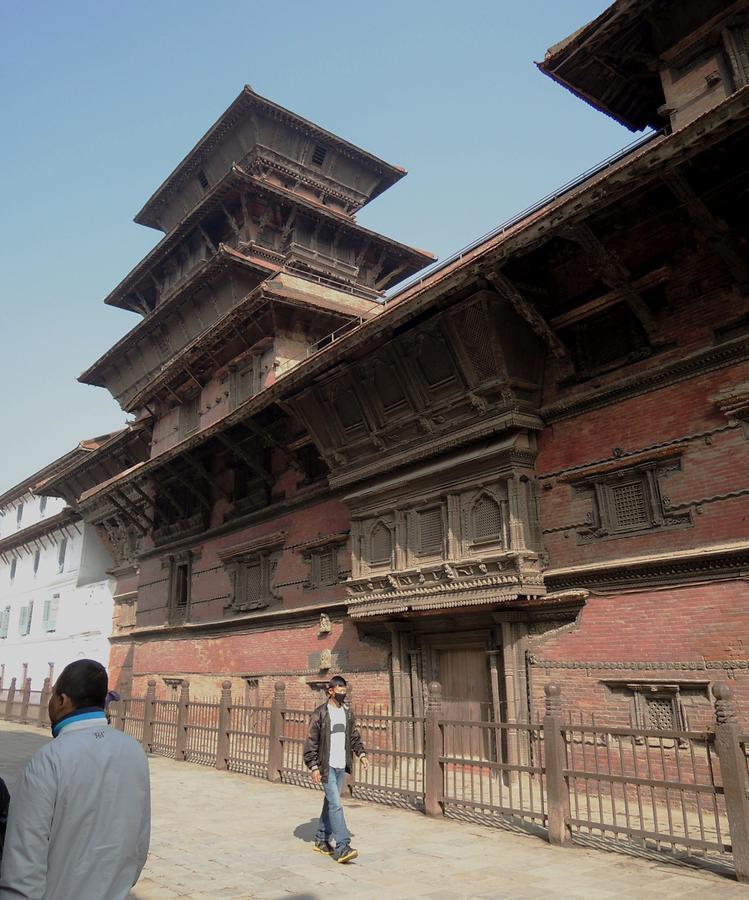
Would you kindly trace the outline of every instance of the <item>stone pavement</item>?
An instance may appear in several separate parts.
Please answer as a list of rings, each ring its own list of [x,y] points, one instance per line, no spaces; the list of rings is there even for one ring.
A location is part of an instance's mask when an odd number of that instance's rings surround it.
[[[729,879],[686,867],[579,847],[555,848],[536,837],[441,819],[430,819],[418,813],[354,801],[347,802],[347,819],[361,857],[349,865],[338,865],[310,850],[321,795],[307,790],[156,757],[152,759],[153,827],[150,859],[130,900],[166,900],[179,897],[194,900],[281,900],[327,900],[331,898],[430,898],[436,900],[467,898],[651,898],[655,900],[704,897],[749,899],[749,889]],[[0,722],[0,772],[10,783],[22,760],[46,739],[38,729]]]

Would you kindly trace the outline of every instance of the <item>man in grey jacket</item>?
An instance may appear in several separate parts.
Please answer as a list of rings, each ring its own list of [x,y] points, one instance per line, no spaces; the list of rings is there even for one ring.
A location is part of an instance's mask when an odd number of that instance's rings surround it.
[[[150,835],[150,792],[148,762],[142,748],[133,738],[109,727],[103,710],[108,686],[105,667],[91,660],[77,660],[66,667],[57,680],[48,706],[54,739],[35,752],[27,764],[11,800],[0,878],[0,900],[124,900],[137,880],[147,858]]]

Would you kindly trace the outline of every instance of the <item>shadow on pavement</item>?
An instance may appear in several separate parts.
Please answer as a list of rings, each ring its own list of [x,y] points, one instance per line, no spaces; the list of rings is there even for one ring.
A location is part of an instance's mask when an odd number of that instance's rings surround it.
[[[313,841],[317,830],[319,819],[316,817],[307,822],[299,825],[295,828],[293,833],[296,838],[309,843]]]

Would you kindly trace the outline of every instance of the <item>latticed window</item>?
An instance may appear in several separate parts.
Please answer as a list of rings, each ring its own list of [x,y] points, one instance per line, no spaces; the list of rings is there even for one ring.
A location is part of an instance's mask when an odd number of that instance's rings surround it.
[[[455,316],[455,321],[458,327],[461,338],[470,355],[471,363],[478,377],[482,381],[495,377],[497,373],[497,367],[490,325],[487,319],[486,311],[480,303],[472,303]]]
[[[390,562],[392,557],[392,535],[390,530],[384,523],[380,522],[373,528],[370,538],[370,562],[374,564]]]
[[[336,560],[336,551],[331,547],[318,555],[319,577],[319,583],[322,585],[329,585],[336,582],[338,574]]]
[[[499,503],[489,496],[483,495],[475,503],[473,509],[473,537],[476,541],[497,539],[502,537],[502,515]]]
[[[246,602],[253,604],[261,600],[263,591],[262,580],[262,568],[260,563],[246,566],[243,573],[244,579],[244,597]]]
[[[619,485],[611,486],[610,491],[612,500],[613,516],[616,527],[621,529],[635,527],[647,524],[649,520],[648,507],[643,483],[639,480]]]
[[[661,697],[652,697],[646,695],[644,699],[646,710],[646,728],[654,730],[672,731],[675,729],[674,714],[674,705],[671,698]]]
[[[431,553],[441,553],[443,548],[443,532],[442,511],[439,506],[434,508],[418,513],[418,552],[422,554]]]

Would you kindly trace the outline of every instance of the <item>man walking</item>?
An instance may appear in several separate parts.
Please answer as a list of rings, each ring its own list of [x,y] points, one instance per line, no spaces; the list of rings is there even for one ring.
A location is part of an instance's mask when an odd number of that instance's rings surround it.
[[[352,711],[344,705],[347,693],[347,683],[342,676],[333,676],[327,686],[328,700],[314,710],[311,716],[308,735],[304,747],[304,761],[311,771],[314,784],[323,784],[325,796],[314,845],[314,850],[330,857],[338,863],[346,863],[358,857],[358,851],[350,847],[350,837],[345,821],[341,799],[345,773],[350,772],[353,754],[357,755],[364,769],[369,766]],[[336,841],[335,850],[330,843],[330,839],[334,834]]]
[[[78,660],[65,667],[55,685],[48,707],[54,740],[37,750],[27,764],[11,801],[0,879],[0,900],[124,900],[138,878],[147,858],[150,835],[150,793],[148,761],[140,745],[132,737],[108,727],[104,709],[108,685],[105,667],[91,660]]]

